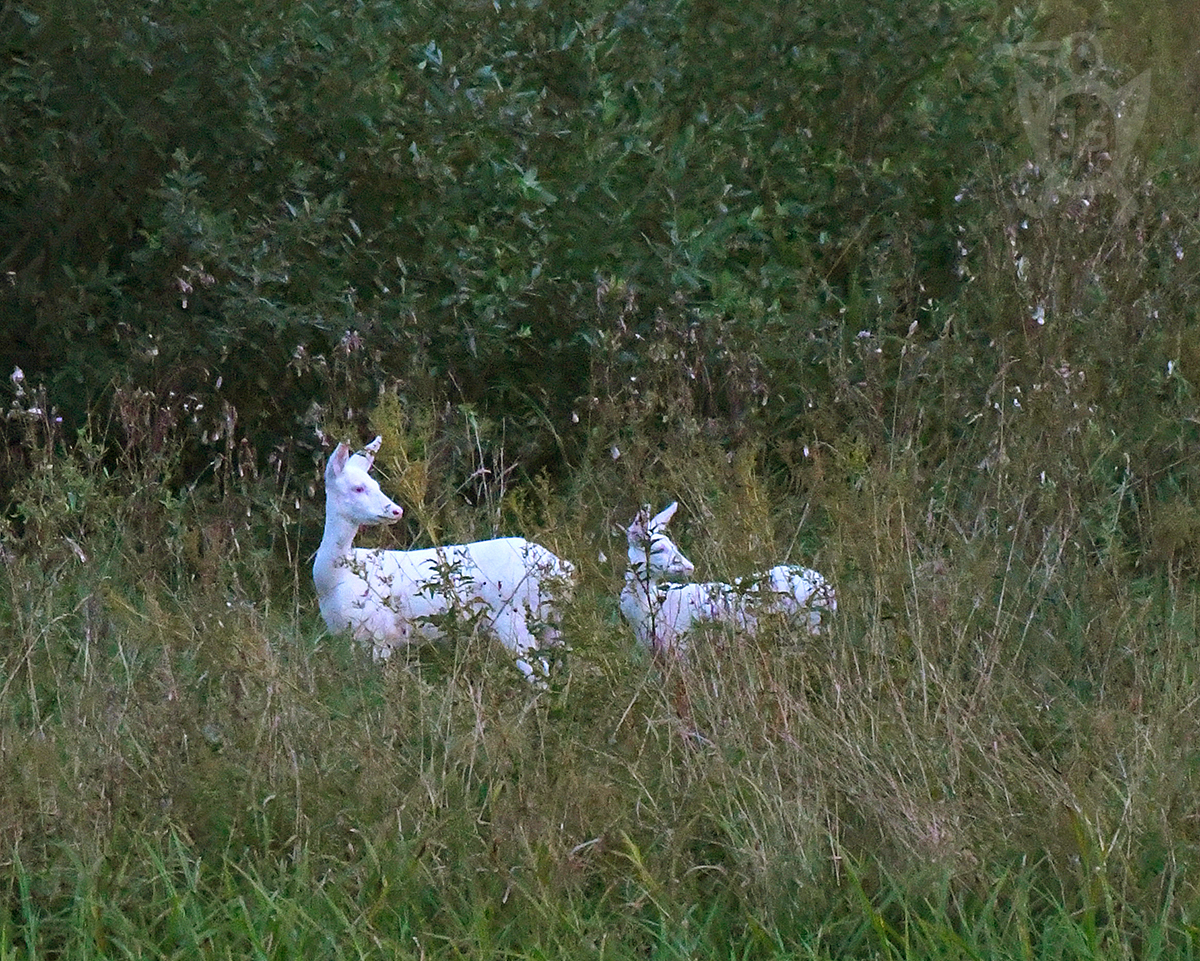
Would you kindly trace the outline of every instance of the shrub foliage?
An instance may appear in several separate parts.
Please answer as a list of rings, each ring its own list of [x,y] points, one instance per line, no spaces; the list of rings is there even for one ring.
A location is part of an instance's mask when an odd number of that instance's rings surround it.
[[[93,401],[123,382],[222,397],[238,409],[251,442],[294,430],[315,404],[333,416],[362,410],[382,384],[398,378],[419,398],[440,395],[502,413],[535,467],[568,429],[609,318],[595,310],[597,285],[636,289],[635,334],[669,323],[698,329],[705,412],[742,416],[772,389],[786,396],[773,428],[804,414],[808,400],[828,392],[849,328],[900,332],[933,297],[953,299],[962,288],[957,232],[969,226],[953,198],[980,175],[980,151],[1004,170],[1014,129],[1005,120],[1007,74],[986,19],[972,5],[765,5],[729,10],[718,4],[359,4],[143,3],[121,8],[78,2],[10,5],[5,12],[5,178],[0,216],[8,234],[5,353],[51,386],[66,417],[78,425]],[[338,350],[361,355],[349,377],[332,372]],[[633,366],[659,362],[638,349]]]

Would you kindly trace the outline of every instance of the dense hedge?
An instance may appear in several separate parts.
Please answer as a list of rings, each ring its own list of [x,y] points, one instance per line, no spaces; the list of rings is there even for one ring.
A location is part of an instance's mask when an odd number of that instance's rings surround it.
[[[3,58],[0,84],[1,355],[47,386],[67,424],[78,424],[119,384],[188,399],[204,440],[234,432],[258,449],[319,446],[311,428],[361,422],[383,387],[411,401],[467,405],[493,421],[524,473],[587,456],[627,429],[704,429],[734,445],[749,432],[769,437],[779,459],[829,444],[852,460],[897,442],[929,463],[1003,463],[1011,450],[1013,406],[1046,396],[1043,414],[1032,413],[1026,477],[1041,471],[1037,451],[1079,450],[1074,472],[1113,485],[1127,454],[1145,482],[1182,491],[1191,481],[1179,453],[1192,439],[1190,378],[1195,377],[1195,273],[1182,255],[1194,230],[1195,178],[1179,140],[1144,138],[1126,172],[1133,213],[1116,226],[1112,196],[1030,218],[1021,198],[1031,150],[1018,108],[1018,43],[1037,37],[1036,24],[1000,16],[983,0],[719,4],[658,0],[588,4],[449,2],[274,3],[269,0],[197,0],[186,3],[28,0],[0,12]],[[1078,448],[1082,420],[1101,439]]]
[[[955,248],[950,212],[980,145],[1012,136],[995,114],[1008,96],[987,57],[991,39],[973,5],[788,5],[652,4],[564,5],[457,3],[278,4],[224,0],[173,5],[82,1],[6,8],[3,93],[6,315],[3,349],[32,375],[53,381],[55,395],[75,418],[114,381],[175,382],[189,391],[213,390],[216,378],[251,429],[286,430],[297,413],[351,389],[367,399],[386,375],[422,379],[521,419],[537,407],[558,424],[587,386],[589,357],[603,328],[595,310],[597,277],[634,284],[643,326],[664,309],[703,326],[736,317],[740,350],[749,353],[779,325],[792,355],[796,337],[830,325],[829,304],[867,285],[888,289],[889,307],[913,309],[919,290],[953,295]],[[311,365],[340,346],[367,352],[357,385],[337,384]]]

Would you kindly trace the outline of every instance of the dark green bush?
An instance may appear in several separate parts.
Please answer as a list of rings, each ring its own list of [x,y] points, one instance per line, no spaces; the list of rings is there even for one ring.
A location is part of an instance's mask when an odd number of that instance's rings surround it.
[[[2,11],[0,236],[1,355],[48,387],[69,438],[91,412],[121,426],[119,398],[141,389],[186,413],[168,486],[196,482],[210,462],[281,466],[307,479],[328,433],[362,432],[382,393],[431,416],[446,491],[463,492],[477,467],[568,481],[571,470],[640,444],[645,457],[681,436],[762,454],[767,472],[800,487],[851,479],[911,453],[918,486],[933,485],[963,504],[1024,505],[1030,526],[1064,522],[1084,550],[1194,564],[1200,537],[1185,508],[1195,475],[1196,282],[1189,256],[1198,184],[1161,86],[1149,86],[1149,123],[1124,163],[1124,199],[1102,192],[1030,212],[1032,140],[1019,106],[1024,46],[1040,28],[1020,12],[1004,20],[983,2],[850,4],[618,2],[595,5],[392,2],[295,6],[235,0],[111,7],[102,0],[14,3]],[[1066,134],[1065,169],[1084,172],[1095,159]],[[483,425],[467,458],[453,424]],[[1070,102],[1079,130],[1096,120],[1096,104]],[[1127,84],[1135,70],[1114,62],[1100,76]],[[1078,67],[1060,64],[1038,75],[1047,83]],[[1156,71],[1172,52],[1154,48]]]
[[[574,437],[572,412],[586,391],[605,317],[594,310],[597,277],[636,289],[635,336],[667,321],[701,332],[710,414],[741,419],[755,400],[777,397],[769,429],[806,437],[848,370],[846,351],[861,328],[883,335],[905,330],[931,300],[953,304],[962,292],[955,195],[978,181],[981,147],[1003,168],[1014,132],[1005,119],[1007,74],[981,7],[964,3],[919,8],[906,0],[873,6],[626,4],[584,7],[376,2],[347,7],[221,1],[111,8],[99,0],[6,7],[2,112],[6,134],[0,220],[11,240],[3,256],[6,325],[0,350],[51,387],[68,424],[79,424],[92,401],[124,382],[231,404],[256,449],[312,419],[358,420],[382,384],[400,378],[414,398],[447,397],[504,417],[523,464],[534,470]],[[730,396],[724,382],[754,371],[750,396]],[[817,420],[824,435],[844,429],[850,411]],[[635,350],[628,367],[663,363]]]

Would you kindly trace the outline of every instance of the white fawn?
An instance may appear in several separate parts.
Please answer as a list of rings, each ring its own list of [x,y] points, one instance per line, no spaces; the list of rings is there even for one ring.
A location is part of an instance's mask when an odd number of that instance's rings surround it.
[[[558,642],[556,601],[565,598],[573,583],[574,567],[541,545],[516,537],[412,551],[353,548],[353,541],[360,526],[396,523],[403,509],[385,495],[369,472],[382,440],[378,436],[365,450],[352,455],[344,442],[331,454],[325,471],[326,515],[323,537],[315,558],[313,574],[322,616],[331,632],[350,630],[356,639],[371,646],[376,661],[388,658],[397,647],[443,637],[447,616],[471,628],[477,624],[495,635],[515,655],[517,666],[528,679],[535,675],[529,656]]]
[[[627,530],[629,567],[620,599],[620,610],[632,627],[638,640],[657,654],[685,654],[687,631],[702,625],[722,625],[753,635],[763,614],[781,615],[789,622],[803,626],[810,635],[820,631],[823,616],[836,610],[835,589],[816,571],[793,565],[775,566],[761,574],[727,583],[670,583],[662,579],[691,576],[695,568],[666,533],[666,526],[678,507],[674,502],[652,518],[648,505],[641,509]]]

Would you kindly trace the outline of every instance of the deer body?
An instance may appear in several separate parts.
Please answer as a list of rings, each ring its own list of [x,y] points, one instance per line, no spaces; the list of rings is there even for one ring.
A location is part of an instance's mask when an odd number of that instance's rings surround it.
[[[770,615],[780,616],[816,635],[820,630],[823,614],[837,609],[835,592],[822,575],[813,570],[793,565],[778,565],[755,577],[736,579],[733,583],[713,582],[680,584],[667,582],[663,578],[689,576],[695,568],[668,536],[665,530],[678,505],[673,503],[652,518],[648,507],[642,509],[627,530],[629,564],[619,608],[641,643],[657,653],[682,654],[686,649],[686,634],[701,625],[723,625],[739,632],[755,634],[761,618]]]
[[[398,647],[443,637],[446,618],[494,633],[517,658],[517,665],[527,677],[534,672],[527,655],[558,642],[555,601],[571,587],[574,567],[541,545],[516,537],[411,551],[353,548],[354,537],[361,526],[393,523],[402,516],[402,508],[385,495],[369,472],[380,443],[378,438],[363,452],[351,455],[346,444],[339,444],[326,467],[326,517],[323,539],[315,557],[313,573],[322,616],[330,631],[350,631],[360,642],[370,645],[376,660],[386,659]]]

